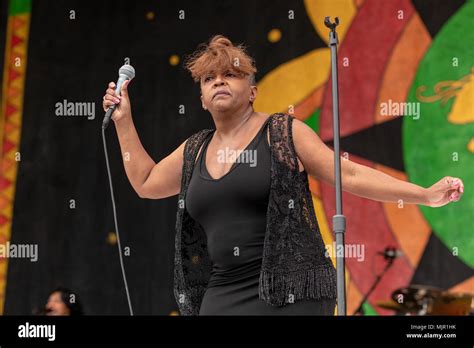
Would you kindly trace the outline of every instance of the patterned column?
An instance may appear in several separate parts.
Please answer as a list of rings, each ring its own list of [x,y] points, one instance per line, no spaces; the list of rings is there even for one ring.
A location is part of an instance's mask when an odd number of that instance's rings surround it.
[[[27,53],[31,8],[31,0],[10,0],[8,14],[7,30],[5,50],[5,59],[1,95],[0,125],[0,245],[5,246],[11,236],[11,225],[13,218],[13,209],[18,166],[21,159],[20,152],[20,146],[23,106],[24,87],[27,62]],[[0,255],[0,314],[3,314],[7,277],[8,259]]]

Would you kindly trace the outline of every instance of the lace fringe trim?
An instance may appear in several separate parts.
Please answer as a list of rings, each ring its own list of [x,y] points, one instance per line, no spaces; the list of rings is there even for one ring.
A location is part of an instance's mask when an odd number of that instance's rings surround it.
[[[261,272],[259,287],[259,298],[271,305],[276,306],[280,306],[295,302],[301,299],[314,299],[318,300],[322,298],[336,298],[336,273],[332,265],[325,265],[307,270],[296,271],[286,274],[280,273],[278,274],[266,271]]]

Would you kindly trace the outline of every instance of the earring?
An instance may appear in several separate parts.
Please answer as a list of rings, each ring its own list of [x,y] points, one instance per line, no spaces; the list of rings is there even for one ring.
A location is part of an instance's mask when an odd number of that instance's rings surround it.
[[[204,105],[203,108],[204,110],[208,110],[207,109]]]

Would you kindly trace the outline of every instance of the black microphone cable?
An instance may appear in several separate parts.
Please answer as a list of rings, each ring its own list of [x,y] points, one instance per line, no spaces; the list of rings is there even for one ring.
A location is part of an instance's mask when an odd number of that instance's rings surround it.
[[[133,316],[133,310],[129,292],[129,290],[125,270],[122,253],[119,230],[118,226],[116,208],[112,179],[107,149],[105,134],[105,127],[102,127],[102,135],[104,151],[107,169],[110,190],[112,205],[114,221],[117,239],[118,250],[119,252],[120,264],[128,303],[130,315]]]

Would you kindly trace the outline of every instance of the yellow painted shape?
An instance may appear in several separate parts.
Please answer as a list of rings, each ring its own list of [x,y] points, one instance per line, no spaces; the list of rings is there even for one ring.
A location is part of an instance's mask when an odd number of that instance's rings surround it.
[[[470,152],[474,153],[474,138],[470,138],[472,139],[470,140],[467,147],[469,152]]]
[[[288,112],[288,108],[295,105],[311,94],[313,90],[325,83],[329,75],[330,69],[330,53],[329,48],[319,48],[293,60],[284,63],[266,75],[258,85],[258,93],[254,105],[255,109],[258,111],[271,113],[276,112]]]
[[[275,29],[270,30],[267,36],[267,40],[270,42],[275,43],[281,40],[282,35],[281,30],[274,28]]]
[[[173,55],[171,55],[169,59],[169,64],[173,66],[175,66],[179,64],[180,60],[179,56],[175,54]]]

